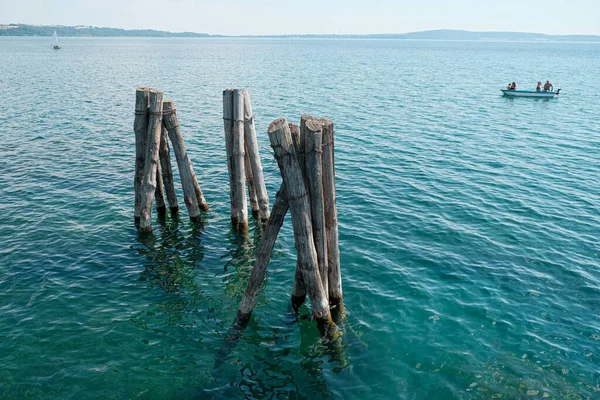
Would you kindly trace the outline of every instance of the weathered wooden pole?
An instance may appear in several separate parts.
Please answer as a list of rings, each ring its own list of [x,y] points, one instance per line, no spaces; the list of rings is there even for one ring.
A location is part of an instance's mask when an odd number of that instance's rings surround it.
[[[231,218],[234,231],[245,232],[248,226],[248,222],[247,201],[245,191],[245,177],[244,159],[245,155],[244,138],[244,95],[238,90],[227,90],[223,92],[224,98],[224,115],[226,147],[228,151],[228,163],[230,184]],[[232,123],[228,124],[229,119]]]
[[[144,176],[142,188],[142,194],[140,216],[140,225],[139,230],[142,232],[151,232],[152,228],[151,223],[152,203],[156,190],[156,178],[159,160],[159,155],[160,137],[162,129],[163,91],[151,89],[149,91],[149,116],[146,149],[146,157],[144,163]]]
[[[173,179],[173,175],[170,157],[170,151],[167,136],[167,131],[163,124],[161,135],[160,150],[159,148],[160,168],[161,174],[164,185],[171,214],[175,215],[179,212],[179,208]]]
[[[282,185],[276,196],[271,215],[265,228],[261,244],[258,251],[254,267],[250,276],[244,296],[240,304],[237,316],[238,320],[242,323],[246,323],[249,319],[255,305],[259,291],[266,274],[266,269],[272,255],[275,242],[289,207],[286,197],[286,188]]]
[[[268,130],[270,140],[286,189],[291,214],[295,240],[295,245],[298,255],[299,268],[311,302],[313,316],[321,326],[326,329],[336,326],[331,319],[327,297],[319,275],[317,257],[315,248],[310,215],[310,206],[304,181],[298,162],[289,127],[287,121],[283,118],[278,118],[271,123]]]
[[[306,288],[303,281],[298,262],[297,262],[291,298],[291,305],[294,312],[298,314],[300,308],[304,303],[306,299]],[[300,146],[300,138],[301,134],[299,126],[293,123],[288,123],[294,146],[298,155],[305,151]],[[303,161],[300,165],[301,169],[304,164]],[[298,156],[299,164],[300,162],[300,156]]]
[[[307,183],[306,168],[306,133],[305,135],[306,125],[307,121],[314,119],[313,117],[302,114],[299,129],[299,140],[296,148],[298,152],[298,159],[303,176],[306,184]]]
[[[157,168],[156,175],[156,185],[155,198],[157,214],[160,216],[166,215],[166,206],[164,189],[162,176],[160,167],[160,159],[158,163],[156,167]]]
[[[335,169],[334,164],[334,123],[328,119],[322,119],[321,121],[323,128],[323,152],[322,156],[324,212],[325,216],[325,227],[327,243],[328,283],[329,297],[329,301],[332,306],[337,308],[337,312],[341,312],[343,306],[342,285],[340,261],[337,208],[336,203]]]
[[[306,170],[305,137],[305,127],[307,121],[313,119],[313,117],[308,115],[303,114],[301,117],[300,126],[289,124],[300,168],[306,186],[307,183]],[[298,314],[300,308],[306,300],[307,291],[300,271],[299,262],[297,262],[296,271],[293,286],[291,300],[292,309]],[[310,203],[310,193],[308,193],[308,198]]]
[[[227,89],[223,91],[223,115],[224,127],[225,141],[226,153],[228,172],[229,183],[231,189],[232,183],[232,177],[231,152],[233,132],[233,89]],[[231,191],[230,194],[231,197]]]
[[[245,146],[245,155],[244,160],[245,170],[248,192],[248,196],[250,203],[251,210],[254,218],[260,219],[260,214],[261,214],[256,193],[256,190],[250,162],[249,154],[246,141]]]
[[[301,269],[299,261],[297,261],[293,285],[292,290],[291,300],[291,304],[293,311],[297,314],[299,314],[300,307],[305,303],[307,294],[307,290],[303,280],[302,275]]]
[[[148,121],[149,88],[145,87],[137,87],[136,92],[134,126],[136,153],[134,185],[135,198],[134,211],[134,219],[136,224],[139,224],[141,209],[141,199],[144,170],[144,162],[146,155],[146,141]]]
[[[191,220],[196,222],[201,221],[201,216],[194,184],[195,178],[190,160],[187,154],[175,108],[173,100],[166,100],[163,102],[164,124],[172,144],[179,170],[184,196],[184,200]]]
[[[322,125],[320,120],[312,119],[306,121],[303,134],[305,146],[305,170],[311,208],[311,220],[318,262],[319,272],[325,292],[328,293],[328,273],[327,250],[327,244],[325,228],[324,202],[323,193],[322,147]]]
[[[243,95],[244,107],[244,137],[246,148],[246,156],[249,160],[249,163],[252,171],[251,175],[253,180],[254,190],[260,211],[259,219],[265,221],[269,219],[270,212],[269,207],[269,203],[260,156],[257,139],[255,125],[254,116],[250,99],[250,94],[248,90],[240,90],[240,95]]]

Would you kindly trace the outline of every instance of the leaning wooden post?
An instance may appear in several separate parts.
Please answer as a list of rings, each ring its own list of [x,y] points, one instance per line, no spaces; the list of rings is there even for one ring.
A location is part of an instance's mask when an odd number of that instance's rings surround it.
[[[164,189],[161,171],[160,167],[160,163],[155,167],[157,168],[156,175],[156,188],[155,195],[156,209],[159,216],[163,216],[166,215],[166,206]]]
[[[331,319],[328,301],[319,275],[317,259],[310,217],[310,206],[307,196],[307,192],[295,152],[289,127],[287,121],[283,118],[278,118],[271,123],[268,130],[270,140],[286,188],[286,192],[292,217],[292,222],[300,270],[311,301],[313,316],[324,329],[336,326]]]
[[[343,303],[340,258],[338,228],[338,221],[336,201],[335,173],[334,160],[334,124],[331,120],[323,119],[321,121],[323,128],[323,152],[322,156],[323,172],[323,189],[324,203],[325,225],[327,244],[328,280],[329,300],[332,307],[337,307],[339,312],[341,312]]]
[[[304,304],[306,298],[306,288],[302,279],[302,276],[297,262],[291,298],[291,305],[294,312],[298,315],[300,307]],[[294,146],[296,150],[296,154],[299,154],[300,148],[300,138],[301,134],[300,129],[297,124],[291,123],[287,123],[291,133]],[[299,162],[300,164],[300,156],[298,156]]]
[[[135,112],[134,127],[136,151],[135,173],[134,182],[135,199],[134,210],[134,219],[136,224],[139,224],[141,209],[141,199],[144,170],[144,162],[146,155],[146,141],[148,121],[149,88],[145,87],[136,88]]]
[[[164,122],[165,126],[172,144],[179,170],[184,196],[184,200],[191,220],[197,222],[201,220],[200,210],[198,204],[198,200],[194,186],[194,176],[190,161],[186,151],[181,132],[173,100],[166,100],[163,102]]]
[[[246,323],[249,319],[255,305],[259,291],[266,274],[266,269],[272,255],[275,242],[289,207],[286,197],[286,190],[284,185],[282,185],[276,196],[271,215],[265,228],[261,244],[258,251],[254,267],[250,276],[244,296],[240,304],[237,316],[238,320],[242,323]]]
[[[151,223],[152,203],[156,190],[156,177],[158,168],[159,158],[160,135],[162,129],[163,91],[151,89],[149,91],[149,117],[146,150],[146,156],[144,166],[144,178],[142,188],[142,196],[140,218],[140,226],[139,230],[142,232],[150,232],[152,229]]]
[[[179,208],[173,180],[173,175],[170,157],[170,151],[167,136],[167,131],[163,124],[161,135],[161,140],[159,152],[161,174],[165,189],[170,210],[173,215],[179,213]]]
[[[232,117],[233,122],[231,135],[228,139],[226,130],[226,142],[229,138],[229,145],[225,147],[231,151],[228,155],[231,175],[230,176],[231,217],[234,231],[243,232],[247,230],[248,224],[248,220],[247,201],[245,191],[245,177],[244,158],[245,154],[244,141],[244,99],[243,94],[238,90],[233,90],[232,112],[228,116],[224,114],[224,118]]]
[[[247,141],[245,144],[245,155],[244,160],[245,170],[248,192],[248,197],[250,202],[250,206],[252,211],[253,217],[260,219],[261,214],[256,193],[256,191],[249,155],[247,144]]]
[[[323,175],[321,155],[322,155],[322,125],[320,120],[312,119],[305,122],[305,128],[303,133],[305,146],[305,166],[306,178],[310,201],[311,209],[311,219],[320,275],[325,292],[328,293],[328,274],[327,251],[327,242],[325,234],[325,223],[322,175]]]
[[[269,207],[269,202],[263,172],[258,146],[255,125],[254,116],[250,99],[250,95],[248,90],[240,90],[240,95],[243,95],[244,107],[244,138],[247,152],[246,156],[249,161],[252,172],[252,176],[255,193],[260,211],[259,219],[265,221],[269,219],[270,212]]]

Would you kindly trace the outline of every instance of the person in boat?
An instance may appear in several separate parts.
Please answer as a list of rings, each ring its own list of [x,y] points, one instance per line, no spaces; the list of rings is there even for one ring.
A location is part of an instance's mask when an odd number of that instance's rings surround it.
[[[516,82],[512,82],[509,87],[509,90],[517,90],[517,86]]]
[[[536,92],[540,92],[542,89],[542,85],[541,81],[539,81],[536,88]]]
[[[544,85],[543,92],[553,91],[553,86],[548,79]]]
[[[511,88],[511,84],[509,81],[509,84],[507,86],[507,90],[510,90]]]

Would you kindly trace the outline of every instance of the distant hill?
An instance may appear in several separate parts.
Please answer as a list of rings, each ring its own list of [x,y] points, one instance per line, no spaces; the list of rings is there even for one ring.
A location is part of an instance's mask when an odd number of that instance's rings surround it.
[[[395,37],[403,39],[454,40],[474,40],[531,41],[591,41],[600,42],[600,36],[586,35],[551,35],[536,33],[510,32],[496,32],[492,31],[486,32],[478,32],[458,30],[430,30],[432,31],[415,32],[397,35],[372,35],[375,36],[384,36]]]
[[[316,38],[361,39],[395,39],[418,40],[460,40],[483,41],[487,40],[496,41],[545,41],[600,42],[600,36],[590,35],[551,35],[536,33],[510,32],[479,32],[459,30],[428,30],[430,31],[415,32],[400,34],[370,34],[348,35],[323,34],[315,35],[311,34],[303,35],[248,35],[242,37],[269,38]],[[0,25],[0,36],[52,36],[56,29],[58,36],[82,36],[113,37],[117,36],[130,37],[227,37],[224,35],[213,35],[205,33],[183,32],[178,33],[146,29],[142,30],[129,30],[113,28],[82,26],[50,26],[15,24]]]
[[[551,35],[535,33],[507,32],[480,32],[457,30],[431,30],[429,31],[415,32],[400,34],[369,34],[347,35],[282,35],[254,36],[252,37],[307,38],[333,38],[356,39],[393,39],[416,40],[451,40],[484,41],[488,40],[493,41],[561,41],[584,42],[600,42],[600,36],[588,35]]]
[[[141,30],[128,30],[113,28],[82,26],[46,26],[15,24],[10,24],[6,25],[0,25],[0,36],[52,36],[55,30],[59,36],[83,36],[106,37],[113,37],[117,36],[124,37],[208,37],[212,35],[204,33],[183,32],[177,33],[147,29]]]

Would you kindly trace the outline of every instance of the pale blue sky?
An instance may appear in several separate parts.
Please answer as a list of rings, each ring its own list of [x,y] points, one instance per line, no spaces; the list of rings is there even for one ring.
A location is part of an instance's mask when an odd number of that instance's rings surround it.
[[[534,32],[554,34],[600,34],[600,0],[420,0],[414,1],[394,0],[249,0],[245,1],[223,0],[0,0],[0,23],[14,23],[106,26],[130,29],[147,28],[174,31],[189,31],[236,35],[240,34],[357,33],[398,33],[434,29],[453,29]]]

